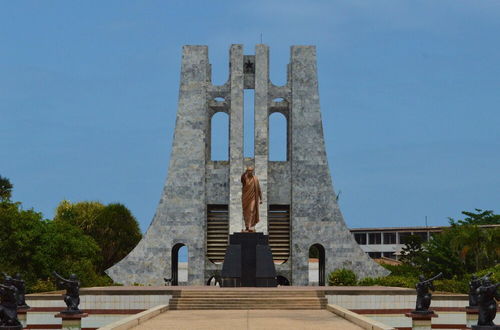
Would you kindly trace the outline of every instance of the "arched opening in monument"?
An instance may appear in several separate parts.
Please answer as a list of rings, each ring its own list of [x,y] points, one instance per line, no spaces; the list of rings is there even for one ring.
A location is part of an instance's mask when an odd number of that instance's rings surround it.
[[[276,279],[277,281],[278,286],[290,286],[290,282],[285,276],[279,275],[278,275]]]
[[[214,101],[219,102],[223,102],[226,100],[222,97],[216,97],[215,96]]]
[[[171,259],[171,285],[176,286],[182,283],[187,283],[188,273],[188,250],[186,245],[182,243],[178,243],[173,246],[172,250]]]
[[[309,248],[309,285],[313,285],[325,286],[325,251],[324,247],[320,244],[316,243]]]
[[[285,116],[280,113],[276,112],[269,115],[269,161],[287,161],[287,121]]]
[[[254,124],[255,120],[254,113],[254,94],[255,94],[253,89],[244,89],[244,98],[243,115],[244,119],[243,126],[244,148],[244,157],[254,157]]]
[[[221,160],[226,161],[229,159],[229,115],[223,112],[217,112],[212,116],[211,121],[211,144],[210,148],[211,152],[211,161],[219,161]]]

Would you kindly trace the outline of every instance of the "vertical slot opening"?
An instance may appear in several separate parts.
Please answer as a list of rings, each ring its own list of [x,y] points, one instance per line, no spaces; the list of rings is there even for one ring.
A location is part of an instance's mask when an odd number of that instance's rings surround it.
[[[212,116],[211,125],[211,147],[210,145],[211,153],[211,160],[216,161],[220,160],[227,161],[229,158],[229,117],[227,113],[221,112],[217,112]]]
[[[287,121],[284,115],[276,112],[270,115],[269,120],[269,161],[287,161]]]
[[[244,123],[243,127],[244,131],[244,157],[254,158],[254,123],[255,119],[254,114],[254,94],[255,94],[253,89],[244,89],[244,101],[243,108],[244,116]]]

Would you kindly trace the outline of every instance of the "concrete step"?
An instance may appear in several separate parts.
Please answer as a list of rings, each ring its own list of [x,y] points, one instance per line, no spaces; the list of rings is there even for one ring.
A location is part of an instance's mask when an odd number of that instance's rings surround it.
[[[303,310],[312,309],[316,310],[325,309],[325,306],[316,306],[304,305],[290,306],[268,305],[253,305],[231,306],[205,305],[191,305],[189,306],[169,306],[169,310],[200,310],[204,309],[217,310],[245,310],[249,309],[272,310],[276,309],[293,310]]]
[[[170,304],[184,305],[195,304],[207,304],[228,305],[251,304],[274,305],[278,304],[281,305],[302,305],[306,304],[315,305],[327,304],[327,301],[307,301],[301,300],[297,301],[283,300],[264,300],[266,301],[258,300],[247,300],[243,299],[241,300],[224,300],[202,299],[194,300],[189,301],[183,300],[171,300]]]
[[[323,291],[311,291],[291,290],[293,291],[266,289],[253,290],[223,289],[221,290],[183,290],[173,294],[169,304],[169,308],[174,310],[219,309],[235,309],[239,310],[250,309],[326,309],[327,301]]]

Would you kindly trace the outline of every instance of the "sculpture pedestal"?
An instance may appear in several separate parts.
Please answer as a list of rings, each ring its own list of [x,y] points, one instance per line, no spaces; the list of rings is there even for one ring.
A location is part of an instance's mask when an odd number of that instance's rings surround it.
[[[244,232],[242,233],[233,233],[229,238],[229,244],[225,256],[221,274],[222,280],[221,287],[277,287],[276,276],[276,272],[270,247],[268,241],[268,236],[261,233],[254,233]]]
[[[0,330],[22,330],[23,328],[23,326],[21,325],[17,326],[0,326]]]
[[[471,330],[472,326],[477,325],[478,320],[478,316],[479,312],[478,307],[472,307],[468,306],[464,309],[466,309],[466,325],[469,330],[470,328]]]
[[[432,318],[438,317],[439,316],[432,311],[424,312],[412,311],[410,312],[405,314],[406,317],[411,317],[412,319],[412,330],[431,330],[432,324]]]
[[[18,319],[24,329],[27,325],[27,313],[30,308],[28,305],[26,308],[22,307],[19,307],[17,310]]]
[[[89,313],[77,313],[79,314],[65,313],[62,312],[55,315],[56,318],[62,318],[62,330],[81,330],[81,319],[87,317]]]

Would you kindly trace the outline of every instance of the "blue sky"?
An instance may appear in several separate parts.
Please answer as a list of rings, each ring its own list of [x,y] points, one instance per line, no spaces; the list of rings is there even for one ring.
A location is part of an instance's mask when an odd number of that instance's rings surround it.
[[[144,232],[151,221],[166,178],[177,106],[181,48],[185,44],[208,44],[214,83],[223,84],[228,76],[228,51],[232,42],[245,44],[245,53],[251,54],[261,35],[271,52],[271,79],[276,84],[284,84],[290,45],[317,45],[321,105],[328,158],[336,190],[341,191],[340,205],[349,227],[423,225],[426,215],[430,225],[445,225],[448,217],[460,217],[460,211],[478,208],[500,211],[500,1],[354,1],[258,1],[4,1],[0,4],[0,175],[10,178],[15,187],[13,198],[51,218],[58,203],[64,198],[72,201],[93,200],[125,203],[138,219]]]

